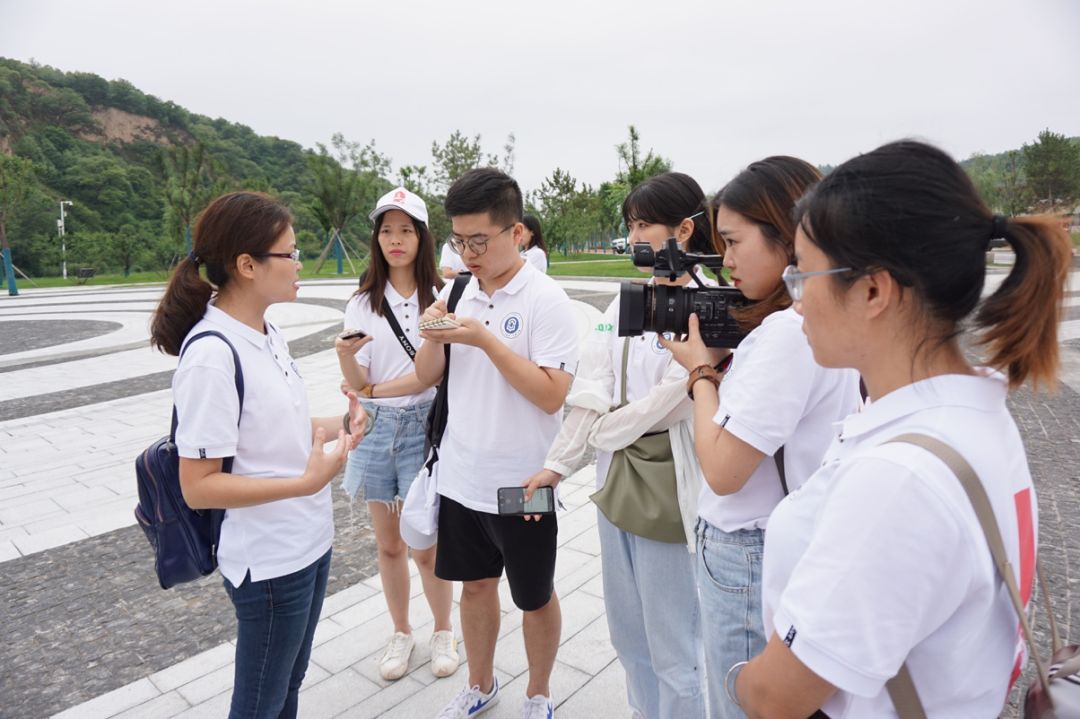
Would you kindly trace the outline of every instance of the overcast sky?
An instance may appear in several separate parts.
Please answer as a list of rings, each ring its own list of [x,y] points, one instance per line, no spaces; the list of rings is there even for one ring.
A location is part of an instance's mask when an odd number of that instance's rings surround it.
[[[221,117],[311,147],[338,131],[361,143],[373,138],[396,166],[430,162],[430,144],[457,129],[481,136],[487,152],[499,151],[508,133],[516,135],[516,176],[528,191],[558,166],[592,185],[614,176],[618,168],[614,147],[635,123],[644,143],[713,191],[749,162],[771,154],[794,154],[817,164],[835,164],[888,140],[912,135],[932,141],[961,159],[977,151],[996,152],[1021,146],[1044,128],[1080,136],[1080,3],[1076,0],[798,0],[727,0],[594,2],[587,0],[384,2],[333,0],[185,0],[0,0],[0,56],[128,80],[142,90],[209,117]]]

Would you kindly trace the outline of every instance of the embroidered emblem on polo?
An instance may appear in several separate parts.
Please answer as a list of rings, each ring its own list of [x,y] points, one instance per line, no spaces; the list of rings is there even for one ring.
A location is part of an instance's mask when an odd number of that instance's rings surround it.
[[[658,334],[652,348],[656,354],[663,354],[667,351],[660,342],[661,335]],[[672,340],[675,336],[670,332],[666,332],[661,334],[665,339]]]
[[[520,314],[516,313],[507,314],[502,323],[501,330],[504,337],[512,339],[517,337],[521,332],[523,328],[523,320]]]

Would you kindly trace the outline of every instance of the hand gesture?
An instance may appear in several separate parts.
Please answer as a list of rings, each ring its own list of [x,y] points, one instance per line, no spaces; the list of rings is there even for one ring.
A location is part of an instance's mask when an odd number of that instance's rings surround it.
[[[524,499],[526,503],[532,499],[533,495],[538,488],[546,486],[550,487],[554,490],[562,479],[562,475],[548,469],[543,469],[522,483],[525,488]],[[542,515],[537,514],[523,516],[526,521],[541,521]]]
[[[307,495],[315,494],[328,484],[341,470],[345,463],[349,447],[348,439],[343,429],[338,431],[337,446],[331,451],[326,453],[325,446],[326,431],[321,426],[315,430],[310,456],[302,478],[301,477]]]
[[[368,416],[354,391],[346,391],[349,401],[348,411],[350,419],[350,433],[348,436],[349,452],[358,445],[365,435]]]

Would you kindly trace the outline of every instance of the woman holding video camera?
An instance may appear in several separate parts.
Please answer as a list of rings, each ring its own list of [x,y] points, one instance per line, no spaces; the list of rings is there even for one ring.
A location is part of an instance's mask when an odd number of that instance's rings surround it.
[[[635,337],[618,337],[620,300],[616,298],[584,343],[578,369],[566,404],[571,408],[541,472],[529,479],[528,497],[537,486],[552,485],[587,463],[589,447],[596,449],[597,503],[605,602],[611,640],[626,673],[629,703],[636,716],[658,719],[704,717],[703,673],[700,665],[701,629],[693,562],[693,530],[701,479],[693,449],[690,402],[685,392],[686,371],[673,360],[654,331]],[[712,250],[704,210],[704,194],[697,182],[683,173],[665,173],[642,182],[627,195],[622,208],[631,243],[648,243],[655,253],[665,249],[668,238],[675,238],[681,250],[704,254]],[[687,285],[692,279],[688,273],[673,281],[665,277],[652,277],[651,284]],[[650,488],[648,497],[635,493]]]
[[[797,200],[822,176],[812,165],[793,157],[775,156],[751,164],[719,192],[712,202],[712,222],[732,283],[753,303],[734,314],[748,334],[734,351],[724,357],[702,343],[696,316],[691,315],[687,342],[662,342],[690,374],[687,388],[693,399],[695,448],[705,481],[699,498],[696,554],[711,717],[739,717],[743,714],[725,695],[723,681],[729,667],[758,653],[766,645],[761,616],[761,572],[765,529],[773,509],[786,494],[799,488],[818,466],[830,440],[833,424],[859,408],[858,377],[852,370],[824,370],[815,360],[781,277],[785,267],[793,262],[795,225],[791,214]]]
[[[971,502],[951,468],[924,447],[890,440],[914,432],[948,445],[969,464],[984,491],[1023,601],[1030,599],[1038,533],[1037,504],[1023,444],[1006,402],[1008,390],[1029,380],[1053,388],[1058,362],[1058,329],[1071,252],[1069,237],[1052,218],[995,216],[982,200],[964,170],[942,151],[917,141],[891,143],[841,164],[799,204],[795,267],[784,273],[816,360],[827,367],[853,367],[861,373],[872,401],[866,410],[839,423],[824,462],[801,492],[780,503],[769,524],[763,599],[769,642],[759,657],[731,671],[729,686],[751,717],[805,717],[819,710],[833,717],[896,717],[890,695],[905,679],[929,717],[990,717],[1001,713],[1010,685],[1023,667],[1019,622]],[[1004,238],[1016,253],[1016,264],[997,290],[979,304],[986,277],[985,252],[991,240]],[[978,307],[972,323],[987,354],[986,368],[970,365],[960,341],[961,323]]]
[[[412,358],[422,341],[419,335],[419,319],[425,309],[436,300],[436,290],[444,285],[435,268],[433,238],[428,227],[426,203],[417,195],[400,186],[381,197],[369,217],[373,223],[370,265],[345,308],[345,332],[334,342],[345,383],[356,389],[374,420],[369,436],[348,458],[343,487],[352,499],[362,487],[376,537],[379,576],[395,630],[379,662],[380,677],[391,682],[405,675],[414,644],[409,615],[410,584],[409,551],[400,533],[400,508],[424,460],[425,424],[435,392],[417,379]],[[451,676],[458,668],[459,658],[451,625],[452,585],[434,576],[435,547],[411,550],[435,622],[430,642],[431,670],[435,677]],[[349,339],[354,330],[363,331],[362,337]],[[370,335],[373,340],[364,343],[363,335]]]

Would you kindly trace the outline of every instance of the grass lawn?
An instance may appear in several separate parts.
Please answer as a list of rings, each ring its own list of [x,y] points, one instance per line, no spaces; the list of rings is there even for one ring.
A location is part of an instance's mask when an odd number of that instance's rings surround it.
[[[121,273],[109,274],[99,274],[83,283],[86,286],[122,285],[150,283],[166,283],[170,276],[168,272],[159,271],[134,272],[125,278]],[[69,275],[67,281],[60,276],[52,277],[34,277],[31,282],[21,276],[16,275],[16,286],[20,289],[65,287],[74,287],[80,285],[73,271],[69,271]],[[351,273],[346,262],[344,274],[339,276],[332,261],[325,264],[320,273],[316,274],[313,269],[314,261],[306,263],[301,272],[301,279],[340,279],[357,280],[359,272],[359,265],[356,274]],[[6,282],[2,294],[6,294]]]

